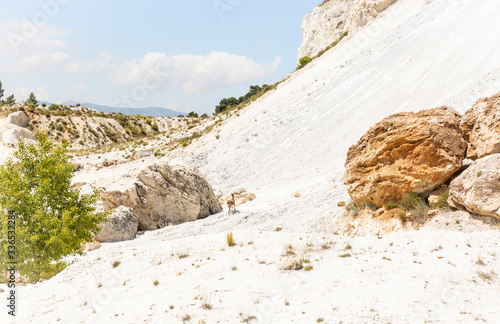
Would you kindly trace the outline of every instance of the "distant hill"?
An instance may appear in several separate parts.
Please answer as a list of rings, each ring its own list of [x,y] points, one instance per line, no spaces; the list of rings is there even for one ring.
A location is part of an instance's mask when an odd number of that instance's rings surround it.
[[[122,113],[128,115],[139,115],[155,117],[176,117],[180,115],[187,115],[184,113],[165,108],[157,107],[138,108],[116,107],[107,106],[99,105],[91,103],[83,103],[80,105],[106,113]],[[67,101],[59,104],[70,106],[75,106],[79,103],[75,101]],[[40,101],[39,104],[45,104],[50,106],[53,103],[44,101]]]
[[[88,108],[94,109],[103,112],[110,113],[114,112],[115,113],[122,113],[128,115],[140,115],[156,117],[176,117],[180,115],[185,115],[184,113],[164,108],[158,107],[137,108],[117,107],[104,106],[91,103],[83,103],[82,105]]]

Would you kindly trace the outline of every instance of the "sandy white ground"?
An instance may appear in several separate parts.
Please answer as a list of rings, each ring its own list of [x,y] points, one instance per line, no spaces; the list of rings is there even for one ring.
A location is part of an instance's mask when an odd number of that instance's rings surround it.
[[[190,315],[193,323],[238,323],[246,316],[256,316],[256,323],[313,323],[322,318],[328,323],[413,323],[436,322],[443,323],[498,322],[500,238],[497,230],[468,233],[432,230],[395,233],[384,237],[342,238],[326,231],[328,220],[342,215],[343,210],[335,204],[349,198],[341,182],[346,151],[371,125],[392,113],[448,105],[463,113],[478,99],[500,91],[500,22],[500,7],[495,0],[401,0],[368,27],[295,74],[273,91],[242,111],[221,129],[219,141],[212,134],[187,149],[186,161],[199,167],[216,191],[228,193],[241,187],[257,193],[257,199],[240,207],[231,219],[221,213],[200,221],[149,232],[130,242],[107,244],[82,258],[56,277],[44,283],[19,289],[19,323],[107,323],[181,323],[183,316]],[[293,244],[297,254],[310,260],[314,270],[283,272],[277,269],[283,259],[284,245]],[[225,247],[225,232],[233,228],[238,246]],[[97,179],[111,170],[79,174]],[[0,323],[9,322],[4,312],[0,312]],[[190,256],[180,259],[176,255],[186,251]],[[202,308],[205,301],[213,306],[211,310]],[[332,241],[329,249],[323,250],[321,246]],[[116,261],[122,262],[116,269],[111,266]],[[283,227],[283,232],[272,232],[277,227]],[[300,192],[302,197],[294,198],[293,192]],[[353,250],[344,250],[348,242]],[[339,258],[348,252],[352,257]]]
[[[404,232],[379,238],[373,237],[350,239],[332,235],[318,234],[263,233],[251,231],[234,231],[237,246],[229,248],[225,243],[225,233],[187,237],[181,240],[169,240],[168,230],[147,233],[135,241],[118,244],[108,244],[87,256],[50,281],[20,291],[19,305],[23,323],[56,323],[59,318],[62,323],[180,323],[185,315],[190,315],[193,323],[239,323],[243,317],[254,316],[259,323],[314,323],[320,317],[327,323],[407,323],[424,323],[424,320],[450,323],[483,321],[494,323],[498,316],[494,301],[499,299],[498,279],[489,282],[479,277],[480,273],[500,272],[500,238],[497,232],[460,233],[454,232]],[[285,246],[292,244],[297,255],[310,260],[311,271],[280,271],[277,266],[284,258]],[[122,262],[116,269],[111,265],[116,261]],[[188,257],[179,259],[178,254],[187,253]],[[204,304],[210,304],[212,309],[203,309]],[[475,264],[481,259],[485,265]],[[324,243],[331,248],[322,249]],[[349,243],[353,249],[345,248]],[[345,253],[352,256],[342,258]]]

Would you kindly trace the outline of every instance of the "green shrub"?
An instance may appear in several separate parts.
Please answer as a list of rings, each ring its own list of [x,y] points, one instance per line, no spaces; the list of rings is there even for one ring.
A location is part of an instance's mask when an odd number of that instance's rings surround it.
[[[402,211],[401,210],[398,214],[398,216],[402,224],[404,224],[408,221],[408,217],[406,216],[406,212]]]
[[[62,132],[64,131],[64,127],[61,125],[57,125],[56,128],[57,131]]]
[[[305,56],[301,58],[300,57],[299,63],[300,67],[303,67],[307,65],[308,64],[314,60],[311,57]]]
[[[401,207],[405,209],[406,210],[410,210],[416,208],[416,207],[418,203],[421,199],[418,194],[414,193],[411,193],[403,198],[400,203]]]
[[[438,200],[435,206],[436,207],[442,209],[449,209],[451,208],[448,203],[449,194],[448,193],[444,193],[440,195]]]
[[[156,123],[152,125],[151,126],[152,130],[156,132],[160,131],[159,130],[159,128],[157,124]]]
[[[82,194],[81,189],[71,187],[74,165],[69,162],[65,144],[54,146],[45,133],[40,133],[35,144],[20,142],[14,157],[8,160],[0,168],[0,218],[1,222],[0,243],[0,266],[6,270],[7,262],[13,261],[8,253],[8,211],[12,211],[16,219],[16,253],[14,260],[17,264],[17,272],[32,282],[48,279],[63,269],[67,265],[62,261],[63,257],[74,254],[79,254],[82,244],[92,240],[94,235],[100,230],[98,225],[107,218],[108,213],[95,212],[99,191],[88,194]]]
[[[385,204],[384,207],[386,210],[390,210],[393,209],[398,208],[400,207],[399,203],[395,202],[392,202]]]

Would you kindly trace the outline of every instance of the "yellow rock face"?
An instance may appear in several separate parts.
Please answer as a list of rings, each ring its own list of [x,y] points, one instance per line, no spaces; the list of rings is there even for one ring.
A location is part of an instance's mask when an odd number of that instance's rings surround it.
[[[467,143],[461,135],[459,127],[461,119],[461,115],[449,107],[441,107],[414,113],[399,113],[388,117],[373,126],[369,130],[357,143],[349,149],[345,165],[346,171],[343,180],[353,201],[358,205],[366,204],[381,207],[387,203],[401,200],[404,196],[413,192],[423,194],[432,191],[448,180],[461,166],[466,153]]]

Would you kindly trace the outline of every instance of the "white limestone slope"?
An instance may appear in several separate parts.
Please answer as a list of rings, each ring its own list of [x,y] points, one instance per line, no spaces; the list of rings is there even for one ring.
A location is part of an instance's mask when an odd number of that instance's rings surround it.
[[[400,0],[364,29],[289,78],[274,91],[264,96],[222,127],[218,141],[213,134],[195,144],[186,159],[200,167],[214,189],[228,193],[242,186],[256,193],[257,199],[237,208],[238,212],[230,218],[221,213],[203,220],[146,233],[133,241],[107,244],[83,257],[60,274],[45,283],[19,288],[19,323],[182,323],[183,316],[190,315],[192,323],[239,323],[249,316],[255,316],[253,323],[315,323],[321,317],[325,323],[467,323],[482,320],[493,323],[498,320],[500,257],[498,230],[469,233],[438,231],[402,232],[385,236],[348,239],[325,232],[325,223],[343,212],[335,203],[348,198],[341,181],[347,149],[374,123],[394,112],[425,109],[446,104],[464,113],[479,98],[500,92],[500,7],[497,0]],[[278,271],[285,245],[293,245],[298,256],[308,258],[314,268],[310,271],[284,272]],[[230,248],[225,245],[225,232],[233,228],[237,245]],[[9,323],[13,320],[1,311],[0,323]],[[179,259],[178,254],[188,251],[189,257]],[[111,266],[116,261],[122,262],[116,269]],[[302,196],[294,199],[293,192],[300,192]],[[271,232],[281,226],[283,232]],[[203,304],[211,304],[211,309],[203,308]],[[348,253],[351,257],[339,258]]]
[[[463,113],[479,98],[500,92],[500,24],[498,20],[500,9],[497,1],[443,0],[427,1],[407,0],[399,1],[389,8],[383,17],[373,22],[367,28],[296,73],[276,90],[254,103],[222,129],[219,141],[211,135],[195,152],[195,160],[214,188],[228,192],[237,187],[245,187],[255,192],[267,212],[274,215],[272,221],[290,230],[296,228],[313,229],[317,219],[337,212],[336,201],[349,199],[341,182],[347,150],[376,122],[395,112],[421,110],[444,105],[448,105]],[[300,203],[291,195],[297,191],[302,194]],[[255,221],[256,226],[264,226],[260,219]]]

